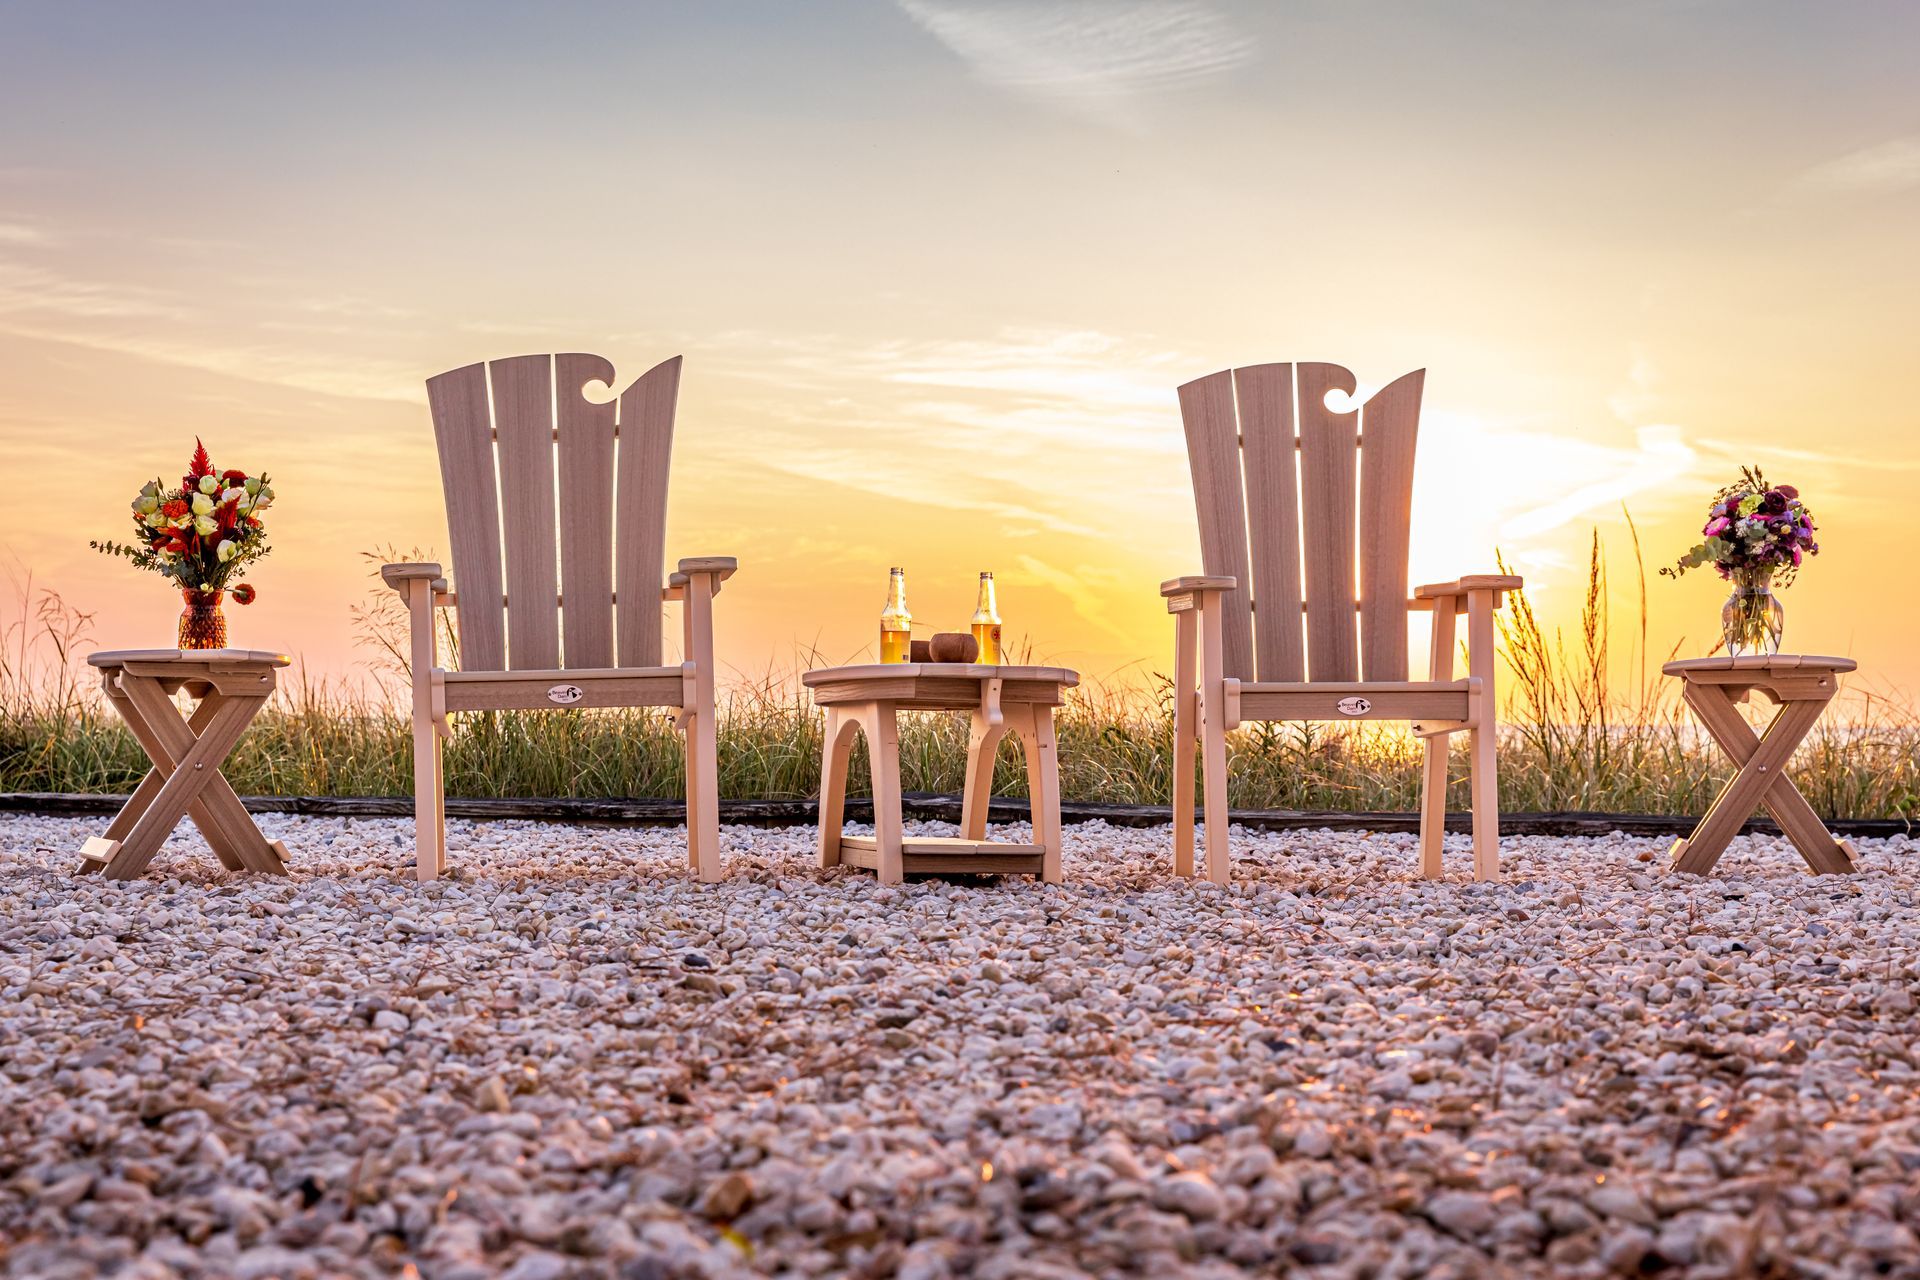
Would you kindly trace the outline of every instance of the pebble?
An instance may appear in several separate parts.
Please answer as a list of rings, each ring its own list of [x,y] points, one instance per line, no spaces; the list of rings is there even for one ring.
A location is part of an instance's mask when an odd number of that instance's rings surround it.
[[[856,870],[818,871],[811,829],[725,828],[729,880],[702,886],[686,877],[683,830],[452,822],[451,874],[425,886],[411,878],[409,823],[265,815],[261,825],[294,852],[289,880],[225,874],[185,823],[140,881],[74,877],[72,852],[100,821],[2,815],[0,832],[0,1273],[28,1278],[423,1275],[434,1280],[882,1275],[1021,1279],[1074,1276],[1784,1274],[1906,1274],[1920,1245],[1920,1069],[1912,1058],[1920,866],[1907,839],[1862,840],[1859,875],[1814,878],[1779,839],[1739,838],[1710,879],[1666,875],[1661,840],[1505,838],[1505,883],[1472,884],[1466,837],[1447,840],[1448,881],[1421,882],[1412,835],[1236,831],[1233,886],[1171,877],[1168,829],[1068,828],[1064,883],[933,880],[886,889]]]

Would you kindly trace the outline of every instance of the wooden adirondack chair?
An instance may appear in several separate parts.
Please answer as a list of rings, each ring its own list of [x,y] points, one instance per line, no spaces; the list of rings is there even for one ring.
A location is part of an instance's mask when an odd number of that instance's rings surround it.
[[[1335,364],[1282,362],[1221,371],[1178,388],[1195,491],[1205,574],[1166,581],[1160,589],[1176,619],[1174,805],[1176,873],[1193,875],[1194,761],[1197,724],[1204,782],[1207,878],[1221,884],[1229,879],[1225,732],[1248,720],[1402,721],[1425,739],[1420,866],[1428,878],[1440,877],[1449,741],[1453,732],[1469,732],[1475,877],[1498,878],[1498,817],[1495,760],[1494,611],[1522,579],[1484,574],[1408,591],[1412,475],[1424,370],[1409,373],[1376,393],[1359,409],[1338,413],[1325,405],[1328,392],[1356,390],[1354,375]],[[1408,610],[1432,610],[1431,671],[1426,682],[1408,680]],[[1455,615],[1467,613],[1468,678],[1453,680]]]
[[[418,877],[431,880],[446,866],[441,739],[450,735],[449,714],[458,711],[662,706],[676,708],[685,735],[689,862],[703,881],[720,879],[712,600],[738,563],[727,556],[684,559],[662,587],[667,482],[681,360],[677,355],[648,371],[611,402],[597,404],[582,393],[587,383],[614,384],[612,363],[592,354],[526,355],[457,368],[427,381],[449,519],[456,592],[435,563],[384,565],[382,578],[405,598],[410,614]],[[458,608],[460,671],[438,667],[434,609]],[[662,600],[682,604],[685,662],[662,666]]]

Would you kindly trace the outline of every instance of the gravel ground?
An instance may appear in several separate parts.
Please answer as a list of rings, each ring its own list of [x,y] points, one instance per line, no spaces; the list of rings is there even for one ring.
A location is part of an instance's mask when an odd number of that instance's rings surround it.
[[[299,872],[288,882],[227,877],[184,828],[142,882],[72,878],[72,853],[97,820],[0,818],[0,1263],[11,1276],[469,1277],[980,1276],[1458,1275],[1920,1276],[1920,1099],[1916,1099],[1916,845],[1863,840],[1861,875],[1816,880],[1780,841],[1741,839],[1709,880],[1659,874],[1661,841],[1509,838],[1504,885],[1417,882],[1412,836],[1237,832],[1237,883],[1228,891],[1171,878],[1168,831],[1069,827],[1066,887],[1012,881],[879,887],[864,873],[815,871],[809,830],[726,829],[732,881],[701,887],[684,878],[682,831],[453,823],[453,875],[427,888],[406,879],[410,828],[400,821],[264,818]]]

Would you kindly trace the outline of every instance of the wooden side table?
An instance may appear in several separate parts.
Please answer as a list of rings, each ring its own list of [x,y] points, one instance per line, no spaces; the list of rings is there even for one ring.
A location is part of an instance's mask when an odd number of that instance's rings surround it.
[[[101,672],[104,691],[154,764],[103,835],[86,840],[79,872],[103,872],[108,878],[123,879],[140,875],[183,814],[189,814],[224,867],[284,876],[287,851],[282,843],[266,840],[219,770],[222,763],[277,685],[277,671],[290,663],[285,655],[249,649],[111,651],[92,654],[87,661]],[[190,718],[182,717],[171,698],[183,688],[200,703]]]
[[[1683,680],[1682,696],[1723,751],[1740,767],[1692,832],[1671,848],[1672,869],[1698,874],[1708,874],[1756,805],[1764,806],[1816,873],[1847,873],[1856,869],[1857,854],[1849,842],[1835,839],[1785,771],[1789,759],[1840,688],[1839,675],[1857,669],[1854,660],[1836,657],[1776,655],[1691,659],[1664,664],[1663,673]],[[1757,736],[1736,707],[1757,692],[1780,708],[1763,734]]]
[[[911,663],[861,665],[810,671],[802,679],[826,714],[820,805],[819,862],[824,869],[843,862],[876,871],[881,883],[899,884],[906,872],[1036,874],[1049,883],[1061,882],[1058,761],[1052,710],[1079,678],[1077,672],[1055,667]],[[897,713],[902,710],[971,711],[971,726],[960,837],[903,838]],[[997,746],[1010,731],[1020,739],[1027,759],[1033,843],[990,842],[984,838]],[[866,734],[870,756],[876,835],[844,836],[842,829],[850,757],[856,729]]]

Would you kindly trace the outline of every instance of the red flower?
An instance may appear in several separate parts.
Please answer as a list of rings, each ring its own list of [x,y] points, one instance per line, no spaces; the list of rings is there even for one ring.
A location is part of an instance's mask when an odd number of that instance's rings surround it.
[[[250,584],[242,583],[233,588],[231,594],[235,603],[241,605],[247,605],[253,602],[256,597],[256,591]]]
[[[196,448],[190,464],[189,476],[193,479],[212,474],[213,470],[210,459],[201,441],[196,436]]]
[[[231,487],[242,485],[247,477],[244,471],[230,469],[221,474],[224,486]]]
[[[175,499],[165,504],[162,508],[162,512],[171,519],[177,519],[187,516],[191,509],[189,503],[184,499]]]

